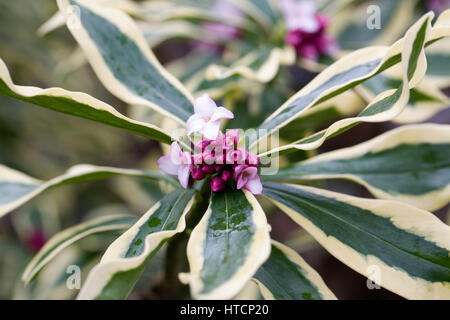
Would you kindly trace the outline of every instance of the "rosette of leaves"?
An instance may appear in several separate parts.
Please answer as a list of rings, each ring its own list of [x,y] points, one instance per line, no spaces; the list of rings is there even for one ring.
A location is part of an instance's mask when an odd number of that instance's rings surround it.
[[[369,266],[377,266],[382,272],[381,286],[409,299],[448,299],[450,295],[450,228],[430,212],[447,204],[450,198],[450,126],[424,124],[401,127],[357,146],[320,155],[280,170],[277,174],[264,176],[263,194],[310,234],[329,252],[349,267],[364,275]],[[211,194],[208,182],[183,189],[173,177],[148,170],[79,165],[48,181],[42,181],[4,166],[0,166],[0,217],[49,189],[75,182],[118,176],[136,177],[165,181],[173,185],[173,190],[162,198],[135,222],[126,217],[116,216],[86,222],[59,233],[47,243],[27,267],[23,279],[29,283],[61,249],[87,235],[109,230],[126,230],[108,247],[101,260],[90,272],[78,295],[78,299],[124,299],[129,295],[144,269],[164,243],[168,242],[167,255],[170,267],[166,276],[181,271],[180,280],[189,285],[191,297],[201,299],[226,299],[234,297],[250,281],[256,282],[265,299],[332,299],[336,298],[318,274],[294,251],[272,240],[263,207],[252,193],[228,188]],[[255,127],[262,133],[250,140],[249,148],[261,158],[278,156],[297,150],[311,150],[317,148],[327,140],[361,123],[389,121],[403,111],[414,89],[425,76],[427,66],[424,48],[450,35],[450,11],[445,11],[432,23],[433,13],[422,15],[393,46],[368,47],[351,52],[323,70],[318,76],[279,107],[271,116]],[[144,36],[133,20],[123,12],[81,0],[62,0],[57,2],[63,15],[71,11],[68,6],[76,6],[79,15],[68,14],[68,27],[100,80],[109,91],[127,103],[138,104],[153,109],[183,126],[193,112],[192,94],[160,65],[150,49]],[[128,118],[109,105],[87,94],[56,88],[43,88],[15,85],[4,62],[0,60],[0,93],[42,107],[112,126],[167,144],[172,142],[171,134],[152,124]],[[401,68],[401,77],[395,88],[389,88],[377,94],[357,116],[336,121],[323,130],[280,146],[259,151],[260,142],[319,105],[394,67]],[[377,199],[360,198],[305,185],[301,182],[315,179],[350,179],[365,186]],[[183,250],[187,257],[189,268],[183,267]],[[178,142],[188,147],[185,139]]]

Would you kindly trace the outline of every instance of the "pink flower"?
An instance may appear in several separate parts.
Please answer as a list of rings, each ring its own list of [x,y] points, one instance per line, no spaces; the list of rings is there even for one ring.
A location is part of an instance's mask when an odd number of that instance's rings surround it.
[[[327,55],[331,56],[335,54],[338,48],[336,41],[331,37],[325,34],[325,30],[329,24],[329,18],[324,15],[316,13],[315,4],[309,0],[284,0],[280,2],[280,8],[285,19],[287,31],[285,38],[285,42],[293,46],[296,51],[298,56],[311,60],[316,60],[322,55]]]
[[[176,141],[171,144],[170,152],[168,155],[160,157],[157,162],[158,166],[160,170],[171,175],[177,175],[180,183],[184,188],[188,188],[190,173],[193,167],[191,154],[188,152],[183,152]]]
[[[438,14],[450,8],[450,0],[427,0],[426,3],[428,9],[433,11]]]
[[[235,145],[236,147],[239,141],[239,130],[237,129],[233,129],[231,130],[227,130],[225,134],[224,142],[225,146],[225,149],[234,149]]]
[[[245,164],[248,155],[248,151],[244,149],[246,148],[241,147],[237,147],[237,150],[231,149],[226,152],[226,163],[229,164]]]
[[[285,20],[287,31],[300,30],[311,33],[317,32],[319,28],[319,22],[315,19],[316,7],[314,1],[308,0],[280,0],[279,4],[280,8]]]
[[[211,180],[210,186],[211,184],[211,189],[213,192],[217,192],[221,190],[225,187],[225,183],[218,175]]]
[[[252,193],[256,195],[262,194],[262,189],[263,189],[261,181],[258,174],[258,169],[255,167],[250,167],[246,165],[240,165],[236,166],[234,175],[237,182],[237,189],[242,189],[242,188],[246,189]]]
[[[257,166],[259,163],[259,159],[257,155],[253,154],[249,154],[246,161],[248,165],[253,166]]]
[[[201,153],[202,152],[206,149],[206,148],[211,142],[211,140],[205,139],[199,139],[194,145],[194,150]]]
[[[190,117],[187,122],[188,134],[193,134],[191,133],[197,132],[201,133],[204,137],[210,140],[214,140],[218,137],[220,130],[220,119],[232,119],[234,116],[232,112],[228,110],[223,107],[217,107],[216,103],[206,94],[204,94],[196,99],[194,103],[194,108],[195,114]]]

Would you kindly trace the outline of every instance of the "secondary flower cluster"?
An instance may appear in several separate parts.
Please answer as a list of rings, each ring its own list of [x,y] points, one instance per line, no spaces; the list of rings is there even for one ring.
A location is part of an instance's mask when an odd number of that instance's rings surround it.
[[[294,47],[298,56],[312,60],[316,60],[322,55],[333,55],[337,50],[337,44],[335,40],[326,34],[326,29],[329,24],[329,20],[327,16],[316,13],[315,2],[310,0],[280,0],[280,8],[285,20],[287,31],[285,41]]]
[[[262,194],[262,185],[258,173],[259,158],[255,155],[248,152],[244,147],[238,146],[239,138],[239,129],[228,130],[224,135],[220,130],[220,119],[233,118],[233,114],[228,110],[222,107],[217,107],[214,101],[207,95],[203,95],[194,102],[195,114],[188,119],[187,126],[189,135],[196,132],[202,134],[201,138],[194,143],[194,153],[183,151],[177,142],[173,142],[169,154],[161,157],[157,162],[159,167],[162,171],[172,175],[177,175],[180,183],[184,188],[188,187],[191,180],[201,180],[211,177],[211,190],[216,193],[228,186],[232,188],[246,189],[254,194]]]

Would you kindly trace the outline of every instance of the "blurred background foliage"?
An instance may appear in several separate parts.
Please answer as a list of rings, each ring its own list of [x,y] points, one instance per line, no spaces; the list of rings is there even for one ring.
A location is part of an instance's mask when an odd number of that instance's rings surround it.
[[[140,215],[161,197],[166,187],[154,182],[125,178],[114,178],[106,181],[83,183],[51,190],[25,206],[0,220],[0,299],[72,299],[78,291],[66,288],[67,266],[73,264],[80,266],[84,277],[100,258],[102,253],[118,234],[113,232],[89,237],[67,248],[26,287],[19,280],[26,265],[47,239],[59,231],[93,217],[114,213]],[[161,151],[159,144],[116,129],[35,107],[0,95],[0,163],[43,180],[59,175],[72,165],[84,163],[130,168],[154,168]],[[67,29],[59,28],[41,37],[37,33],[38,28],[57,11],[54,0],[0,0],[0,56],[7,64],[15,83],[43,87],[62,87],[69,90],[85,92],[110,104],[122,112],[137,118],[159,123],[165,120],[150,111],[134,106],[128,106],[108,93],[85,62]],[[314,240],[273,207],[267,203],[273,238],[282,241],[299,251],[308,263],[320,273],[330,288],[340,298],[400,298],[384,290],[367,290],[365,278],[349,269],[316,244]],[[232,107],[236,115],[228,127],[249,127],[257,125],[292,94],[311,80],[318,73],[297,63],[294,67],[284,68],[270,83],[253,85],[251,93],[243,93],[233,87],[222,97],[222,103]],[[151,262],[130,298],[135,299],[148,298],[153,299],[170,297],[162,283],[162,269],[164,262],[164,249]],[[328,141],[317,152],[322,152],[353,145],[367,140],[399,125],[391,122],[361,125]],[[342,116],[334,108],[325,112],[313,114],[287,127],[281,134],[282,139],[297,138],[300,131],[306,133],[319,130]],[[172,70],[176,70],[176,63],[188,59],[193,46],[190,40],[176,38],[165,41],[154,48],[157,57]],[[377,36],[361,34],[367,29],[360,25],[360,20],[346,26],[337,38],[342,50],[353,49],[370,44]],[[371,197],[366,190],[350,182],[327,181],[329,189],[360,196]],[[442,110],[426,122],[450,123],[450,112]],[[298,151],[282,159],[283,163],[305,159],[313,152]],[[413,6],[410,22],[427,10],[423,0]],[[404,28],[391,33],[392,39],[383,38],[386,46],[399,37],[410,23],[405,23]],[[390,12],[391,5],[397,1],[379,0],[380,6]],[[354,6],[364,8],[368,1],[345,1]],[[437,212],[438,217],[446,219],[448,207]],[[209,60],[203,55],[201,60],[208,63],[218,60],[214,54]],[[181,72],[176,76],[188,79],[190,74]],[[360,37],[354,38],[355,31]]]

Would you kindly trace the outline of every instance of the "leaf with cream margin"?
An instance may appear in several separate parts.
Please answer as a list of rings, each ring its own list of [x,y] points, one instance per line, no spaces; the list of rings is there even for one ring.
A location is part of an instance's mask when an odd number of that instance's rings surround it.
[[[87,94],[79,92],[73,92],[59,88],[51,88],[43,89],[36,87],[15,85],[12,81],[7,68],[3,61],[0,58],[0,94],[1,94],[45,108],[59,112],[102,123],[111,126],[119,128],[168,144],[172,143],[170,135],[159,128],[150,124],[133,120],[123,115],[111,106]]]
[[[174,0],[169,1],[161,0],[154,0],[150,1],[144,1],[140,6],[140,15],[143,16],[146,21],[155,22],[162,22],[180,20],[202,22],[217,22],[226,23],[234,25],[237,20],[229,19],[226,21],[213,9],[217,1],[196,1]]]
[[[149,22],[139,23],[139,27],[142,31],[147,42],[152,48],[166,41],[178,39],[190,39],[215,43],[217,38],[208,33],[200,26],[194,23],[187,21],[180,21],[176,20],[174,21],[167,21],[163,23],[147,23]]]
[[[353,50],[369,46],[391,43],[398,39],[411,23],[412,17],[415,13],[418,0],[398,0],[394,1],[388,0],[377,0],[376,7],[372,6],[375,3],[368,1],[353,1],[336,12],[330,20],[330,24],[327,29],[330,34],[334,36],[339,44],[341,50]],[[378,21],[382,24],[380,28],[376,28],[377,17],[381,17]],[[368,25],[376,27],[368,29]]]
[[[292,65],[295,61],[295,53],[291,46],[282,48],[274,47],[276,48],[260,48],[249,53],[232,63],[229,67],[212,64],[206,71],[206,80],[222,80],[230,77],[234,75],[239,75],[249,79],[265,83],[269,82],[275,77],[278,72],[280,65]]]
[[[113,94],[129,104],[140,104],[154,109],[176,120],[182,124],[193,114],[193,99],[191,95],[178,80],[166,71],[158,61],[149,47],[141,31],[130,17],[123,12],[112,8],[98,6],[87,1],[79,0],[58,0],[58,5],[61,12],[66,15],[68,28],[80,46],[84,51],[87,58],[98,77],[105,87]]]
[[[375,197],[402,201],[423,209],[433,211],[445,206],[450,200],[450,125],[426,124],[405,126],[389,131],[371,140],[355,146],[325,153],[278,171],[275,175],[261,176],[266,181],[282,181],[328,179],[348,179],[365,186]]]
[[[450,106],[450,99],[444,94],[434,85],[430,83],[428,77],[425,77],[422,82],[410,90],[410,95],[408,103],[402,112],[391,121],[402,124],[408,123],[421,122],[427,120],[440,111]],[[374,97],[384,91],[398,87],[401,81],[398,78],[389,76],[383,74],[379,74],[360,85],[356,89],[366,101],[370,101],[374,99]]]
[[[360,198],[310,187],[270,183],[264,183],[263,194],[275,202],[286,214],[314,237],[325,249],[342,262],[363,275],[370,276],[368,267],[377,268],[381,277],[373,280],[386,289],[409,299],[450,299],[450,227],[444,223],[431,213],[397,201]]]
[[[293,250],[278,242],[272,240],[272,247],[269,259],[261,266],[253,277],[253,281],[257,283],[263,296],[267,300],[336,300],[335,296],[326,285],[320,275],[300,257],[300,255]]]
[[[99,264],[94,267],[89,274],[77,298],[81,300],[100,299],[125,299],[129,294],[149,261],[166,240],[185,229],[185,216],[190,211],[196,191],[192,189],[177,189],[163,198],[156,204],[131,227],[110,245],[104,254]]]
[[[48,189],[56,187],[61,185],[78,182],[95,180],[118,176],[126,176],[166,181],[176,186],[180,185],[174,178],[161,173],[147,170],[125,169],[109,167],[103,167],[84,164],[78,165],[72,167],[63,174],[48,181],[41,181],[26,175],[10,168],[0,165],[0,217],[1,217],[24,204]]]
[[[424,46],[450,34],[450,9],[441,14],[431,29],[430,24],[433,14],[429,13],[425,15],[408,30],[404,38],[398,41],[390,47],[371,47],[358,50],[340,59],[320,73],[307,85],[288,100],[258,128],[259,137],[252,138],[251,148],[254,152],[259,142],[289,123],[313,107],[357,85],[396,64],[402,62],[402,85],[396,89],[385,91],[379,95],[356,117],[341,120],[333,124],[328,128],[311,136],[297,141],[289,145],[274,149],[273,152],[278,152],[289,149],[300,149],[307,150],[317,148],[328,138],[362,121],[371,122],[389,121],[400,113],[409,100],[409,89],[416,86],[422,79],[426,71],[426,58],[424,54]],[[271,153],[261,149],[258,153],[266,155]]]
[[[439,41],[428,47],[426,51],[428,64],[427,69],[427,81],[432,84],[442,89],[444,89],[450,86],[450,80],[448,75],[450,74],[450,38],[446,38]]]
[[[138,15],[140,11],[138,5],[134,2],[130,0],[91,0],[89,1],[94,2],[98,5],[100,5],[115,8],[123,11],[129,14],[134,15]],[[57,11],[46,21],[38,28],[37,33],[40,36],[44,36],[49,33],[59,28],[64,26],[66,20],[64,14],[59,11]]]
[[[55,258],[61,251],[77,241],[91,235],[105,232],[126,230],[136,222],[137,218],[129,215],[110,215],[93,219],[71,227],[60,232],[51,237],[28,264],[22,276],[22,280],[27,284],[37,275],[39,271]]]
[[[190,274],[179,274],[182,282],[190,284],[192,297],[198,299],[229,299],[236,295],[244,286],[270,254],[270,242],[269,229],[264,212],[254,196],[246,190],[234,190],[226,189],[219,192],[212,193],[209,208],[199,223],[192,232],[187,247],[187,252],[190,268]]]
[[[233,4],[243,12],[247,15],[252,18],[268,30],[271,30],[279,18],[280,14],[274,7],[271,0],[227,0]]]
[[[364,109],[366,105],[365,102],[355,90],[348,90],[335,97],[326,101],[307,111],[293,121],[280,129],[280,136],[286,139],[289,139],[296,136],[309,134],[320,128],[322,128],[330,124],[339,119],[357,114]]]

